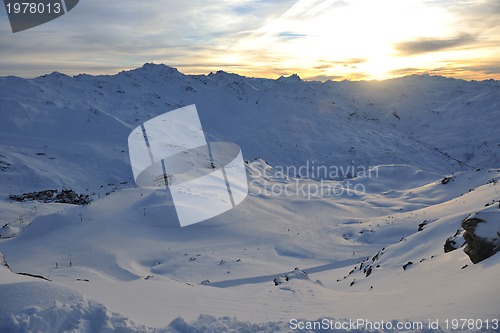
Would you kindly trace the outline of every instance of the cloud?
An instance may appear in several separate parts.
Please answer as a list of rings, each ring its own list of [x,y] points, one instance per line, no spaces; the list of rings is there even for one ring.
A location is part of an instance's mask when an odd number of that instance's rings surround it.
[[[394,45],[395,49],[402,55],[406,56],[424,53],[443,51],[449,49],[456,48],[462,46],[476,43],[477,37],[467,34],[463,34],[457,37],[449,38],[423,38],[411,41],[401,42]]]
[[[182,2],[155,0],[144,2],[129,0],[110,0],[104,1],[89,0],[81,2],[69,13],[44,25],[12,35],[6,16],[1,18],[6,21],[0,27],[0,75],[18,75],[32,77],[56,70],[70,74],[85,72],[100,74],[112,74],[118,69],[138,67],[144,63],[152,61],[170,64],[181,63],[199,63],[200,59],[214,63],[214,58],[226,56],[228,49],[244,36],[261,26],[271,17],[278,16],[289,7],[292,0],[263,1],[259,0],[225,0],[210,2],[199,0],[190,0],[189,5]]]
[[[458,17],[461,27],[468,30],[481,30],[498,29],[498,23],[500,19],[500,1],[496,0],[477,0],[473,1],[441,0],[429,0],[423,2],[430,6],[437,6],[441,8],[444,8]]]
[[[394,69],[388,72],[391,76],[406,76],[416,74],[428,74],[452,77],[458,77],[469,80],[482,80],[488,77],[500,77],[500,64],[495,60],[482,59],[472,60],[465,63],[459,59],[451,60],[439,64],[439,66],[428,68],[420,68],[410,67]]]
[[[289,19],[295,18],[296,19],[312,17],[320,15],[326,11],[335,8],[339,8],[344,7],[349,5],[345,1],[339,0],[299,0],[284,13],[283,16]]]
[[[346,58],[348,59],[332,60],[319,60],[317,65],[313,66],[313,68],[318,70],[327,69],[332,69],[332,68],[340,66],[352,68],[356,68],[356,65],[364,63],[368,61],[366,58]]]
[[[339,80],[344,78],[343,76],[333,75],[318,75],[306,78],[305,79],[305,80],[310,81],[321,81],[323,82],[328,81],[332,81]]]
[[[293,38],[303,38],[308,36],[309,35],[299,33],[289,32],[282,32],[277,35],[280,37],[282,37],[286,39]]]
[[[395,69],[388,72],[391,76],[405,76],[415,74],[421,74],[426,72],[424,70],[423,73],[421,69],[419,69],[411,67],[409,67],[405,68]]]
[[[482,72],[487,75],[493,75],[500,76],[500,64],[497,62],[493,63],[474,66],[471,66],[463,67],[473,72]]]
[[[388,0],[372,1],[350,0],[222,0],[218,1],[190,0],[189,2],[154,0],[143,2],[131,0],[84,0],[68,14],[34,29],[12,34],[4,11],[0,11],[0,75],[36,76],[58,70],[69,75],[84,72],[91,74],[112,74],[124,69],[134,68],[151,61],[174,66],[184,73],[206,73],[220,69],[251,76],[277,77],[297,73],[303,77],[323,79],[384,77],[385,73],[396,75],[399,67],[411,74],[413,68],[443,69],[447,74],[451,68],[456,68],[458,74],[469,75],[476,69],[478,74],[497,78],[500,55],[500,1],[496,0],[414,0],[410,1]],[[491,62],[487,64],[473,62],[478,58]],[[422,23],[422,17],[428,17],[427,26]],[[446,62],[451,55],[455,60]],[[451,53],[438,51],[458,51]]]

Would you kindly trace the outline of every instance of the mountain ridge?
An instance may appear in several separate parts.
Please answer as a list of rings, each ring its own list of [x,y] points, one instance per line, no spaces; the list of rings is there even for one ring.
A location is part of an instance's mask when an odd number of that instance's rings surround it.
[[[146,64],[141,68],[112,75],[97,76],[79,75],[70,77],[58,72],[32,79],[6,77],[0,78],[1,149],[6,160],[21,158],[44,164],[47,170],[64,148],[58,142],[70,140],[74,150],[80,150],[78,160],[105,161],[108,157],[122,162],[113,179],[101,174],[101,182],[110,181],[117,182],[130,181],[126,140],[129,131],[152,117],[189,104],[196,104],[208,140],[235,142],[241,146],[245,158],[249,160],[261,157],[273,165],[305,165],[308,161],[327,166],[372,166],[390,163],[415,165],[425,170],[445,174],[469,169],[500,166],[500,139],[496,130],[500,125],[496,112],[500,107],[500,83],[496,81],[473,82],[429,76],[413,76],[377,82],[310,82],[294,77],[290,80],[249,78],[220,71],[210,75],[185,75],[166,65]],[[39,161],[33,157],[37,152],[53,156],[54,160]],[[24,154],[11,150],[12,145],[24,149]],[[28,137],[30,142],[19,145],[19,139]],[[74,177],[87,173],[83,168]],[[68,170],[76,167],[68,165]]]

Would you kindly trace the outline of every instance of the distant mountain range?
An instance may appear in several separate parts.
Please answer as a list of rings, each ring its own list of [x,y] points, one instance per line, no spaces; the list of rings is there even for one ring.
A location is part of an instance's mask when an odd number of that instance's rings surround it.
[[[57,72],[32,79],[0,77],[0,159],[2,187],[16,185],[15,190],[42,189],[52,186],[69,186],[82,189],[89,183],[114,184],[132,180],[127,151],[127,136],[131,129],[152,117],[189,104],[196,104],[208,139],[233,142],[242,147],[244,158],[250,160],[260,157],[275,166],[312,164],[338,167],[359,166],[366,167],[392,163],[413,165],[428,171],[446,173],[483,167],[500,166],[500,81],[471,82],[434,76],[413,76],[383,81],[357,82],[307,82],[294,75],[273,80],[245,77],[220,71],[206,75],[185,75],[173,68],[164,65],[146,64],[140,68],[110,76],[81,75],[70,77]],[[18,185],[29,178],[32,184],[21,189]],[[52,174],[56,164],[64,173]]]

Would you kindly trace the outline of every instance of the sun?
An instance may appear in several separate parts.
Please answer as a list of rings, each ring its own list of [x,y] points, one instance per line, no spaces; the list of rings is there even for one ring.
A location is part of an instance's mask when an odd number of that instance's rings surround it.
[[[258,63],[259,67],[266,66],[284,72],[294,70],[306,76],[322,75],[349,78],[382,79],[389,77],[392,71],[402,66],[409,67],[422,61],[416,57],[403,57],[393,48],[396,43],[422,37],[451,35],[453,18],[442,8],[425,5],[420,1],[410,0],[406,1],[386,0],[374,1],[358,0],[343,2],[301,0],[282,15],[266,24],[241,40],[230,49],[231,60],[236,63]]]

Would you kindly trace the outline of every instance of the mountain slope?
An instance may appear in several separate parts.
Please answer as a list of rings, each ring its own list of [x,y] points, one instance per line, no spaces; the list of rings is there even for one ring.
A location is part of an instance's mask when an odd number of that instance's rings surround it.
[[[188,76],[164,65],[149,65],[112,76],[67,76],[57,73],[29,80],[13,77],[0,78],[0,220],[0,254],[0,330],[19,332],[30,330],[125,331],[204,332],[239,331],[290,332],[290,320],[331,318],[338,322],[360,319],[423,323],[412,332],[429,332],[429,321],[439,320],[441,332],[457,331],[444,323],[455,318],[469,318],[489,324],[475,331],[494,332],[493,322],[499,318],[497,281],[500,268],[498,254],[474,265],[462,249],[444,253],[445,240],[456,235],[462,221],[473,213],[488,217],[490,226],[499,222],[500,135],[498,131],[499,85],[497,81],[469,82],[438,77],[416,76],[378,82],[303,82],[296,76],[274,80],[248,78],[222,72],[203,76]],[[169,191],[137,189],[133,181],[127,149],[127,137],[131,130],[150,118],[193,102],[197,105],[202,125],[210,140],[235,142],[243,149],[249,184],[249,196],[234,209],[199,224],[180,229]],[[7,195],[49,189],[72,189],[93,198],[92,204],[83,206],[41,201],[13,202]],[[353,331],[366,332],[380,331],[362,325]]]
[[[497,167],[500,163],[500,141],[497,130],[500,125],[496,112],[500,107],[500,86],[497,81],[469,82],[438,77],[416,76],[378,82],[303,82],[297,76],[272,80],[247,78],[222,72],[205,76],[189,76],[163,65],[146,64],[141,68],[111,76],[94,76],[82,75],[71,77],[56,73],[29,80],[13,77],[0,78],[0,111],[2,118],[0,125],[2,177],[8,179],[2,186],[13,186],[22,191],[23,178],[32,180],[25,188],[73,187],[83,191],[91,187],[130,181],[126,138],[130,131],[148,119],[179,107],[196,103],[203,127],[210,140],[234,142],[241,146],[245,159],[261,157],[274,166],[301,165],[314,161],[318,165],[347,167],[352,165],[366,168],[382,164],[407,164],[438,173],[447,173],[480,167]],[[62,174],[53,174],[54,165],[65,170]]]

